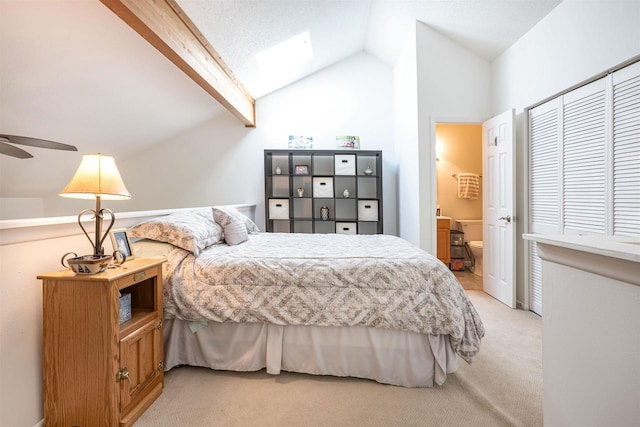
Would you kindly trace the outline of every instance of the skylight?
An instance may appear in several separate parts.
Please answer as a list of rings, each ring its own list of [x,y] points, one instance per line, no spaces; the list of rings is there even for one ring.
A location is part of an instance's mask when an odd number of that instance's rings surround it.
[[[279,68],[286,66],[296,65],[312,59],[313,55],[311,45],[309,31],[306,31],[257,54],[256,58],[261,69],[270,69]]]

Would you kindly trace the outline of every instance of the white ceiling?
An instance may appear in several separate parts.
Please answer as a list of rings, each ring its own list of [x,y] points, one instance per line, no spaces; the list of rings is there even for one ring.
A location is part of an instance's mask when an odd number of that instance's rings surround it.
[[[35,159],[19,160],[0,155],[0,197],[36,197],[58,178],[64,185],[79,163],[80,154],[98,152],[123,157],[165,141],[225,112],[220,105],[97,0],[0,0],[0,133],[28,136],[75,145],[80,151],[73,153],[26,147]],[[494,59],[554,8],[562,0],[432,0],[414,1],[392,0],[177,0],[181,6],[254,97],[258,98],[359,52],[368,52],[391,66],[412,23],[418,19],[487,60]],[[306,30],[310,32],[314,60],[267,78],[256,66],[255,54]],[[59,165],[62,177],[56,177],[42,164]]]
[[[294,81],[359,52],[366,51],[392,66],[411,27],[416,20],[421,21],[489,61],[497,57],[562,1],[560,0],[215,0],[176,0],[255,98],[259,98]],[[288,67],[283,68],[280,78],[266,77],[257,67],[256,54],[305,31],[310,31],[314,59],[292,70]]]

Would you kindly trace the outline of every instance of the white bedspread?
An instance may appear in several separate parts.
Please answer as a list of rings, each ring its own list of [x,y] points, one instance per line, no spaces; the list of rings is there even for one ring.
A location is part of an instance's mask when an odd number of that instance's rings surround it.
[[[478,351],[484,332],[483,324],[460,284],[446,266],[432,256],[399,238],[385,235],[362,236],[329,234],[321,235],[262,233],[251,235],[249,241],[236,246],[214,245],[205,250],[196,258],[190,252],[177,249],[168,254],[164,293],[165,317],[194,321],[207,320],[222,322],[256,322],[283,325],[351,326],[357,325],[439,335],[449,335],[452,347],[468,363]]]

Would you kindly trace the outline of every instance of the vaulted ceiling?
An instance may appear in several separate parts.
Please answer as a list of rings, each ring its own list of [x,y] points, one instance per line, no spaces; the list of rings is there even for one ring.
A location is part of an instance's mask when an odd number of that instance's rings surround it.
[[[78,155],[39,148],[28,148],[33,155],[47,162],[64,164],[66,176],[77,167],[79,154],[100,151],[119,156],[125,156],[181,134],[226,112],[221,105],[114,14],[98,0],[0,0],[0,133],[35,137],[78,146]],[[176,0],[253,96],[259,98],[359,52],[366,52],[392,66],[411,25],[418,19],[489,61],[495,58],[553,9],[562,0],[432,0]],[[256,65],[256,54],[304,31],[309,31],[314,58],[300,65],[267,75]],[[21,160],[0,156],[0,197],[34,196],[50,177],[39,171],[31,171],[32,183],[10,182],[34,160]]]

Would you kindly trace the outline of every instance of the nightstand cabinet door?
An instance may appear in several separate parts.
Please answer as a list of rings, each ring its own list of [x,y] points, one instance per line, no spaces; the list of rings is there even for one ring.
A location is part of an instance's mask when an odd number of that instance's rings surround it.
[[[141,399],[148,394],[149,390],[162,386],[161,379],[164,367],[163,356],[163,343],[162,320],[155,320],[148,323],[120,341],[120,405],[122,413],[127,413],[131,408],[141,403]],[[126,371],[129,375],[123,378],[121,374]]]

